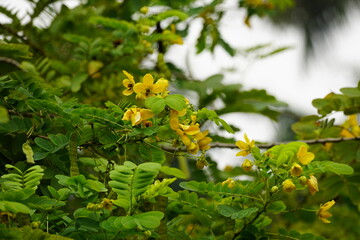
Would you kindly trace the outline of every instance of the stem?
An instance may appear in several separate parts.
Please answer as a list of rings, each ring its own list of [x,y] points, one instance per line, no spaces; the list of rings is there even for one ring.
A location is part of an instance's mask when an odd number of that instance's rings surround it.
[[[297,140],[298,142],[302,142],[308,144],[328,143],[332,143],[348,141],[360,141],[360,137],[354,137],[352,138],[329,138],[319,139],[301,140]],[[235,144],[227,143],[215,142],[210,144],[211,149],[212,148],[228,148],[233,149],[233,148],[237,149],[238,148]],[[280,142],[268,143],[256,144],[257,147],[261,149],[268,149],[277,145],[290,143],[295,141],[289,141],[285,142]],[[165,147],[164,145],[163,149],[170,152],[185,151],[187,150],[184,148]]]

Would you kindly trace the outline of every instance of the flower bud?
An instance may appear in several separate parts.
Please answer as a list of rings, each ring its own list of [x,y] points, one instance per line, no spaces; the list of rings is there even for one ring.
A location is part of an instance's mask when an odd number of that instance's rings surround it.
[[[253,165],[251,161],[249,159],[245,159],[245,160],[242,164],[242,169],[246,172],[250,171]]]
[[[316,176],[315,178],[312,174],[309,179],[307,181],[308,187],[311,194],[313,195],[317,192],[319,191],[318,184],[318,180],[317,182]]]
[[[149,8],[146,6],[142,6],[144,7],[140,8],[140,12],[143,14],[144,14],[148,13]]]
[[[304,186],[307,184],[307,178],[304,176],[302,176],[298,178],[300,183]]]
[[[274,186],[271,188],[271,192],[274,193],[278,191],[279,190],[278,186]]]
[[[222,182],[222,186],[226,185],[231,189],[232,189],[236,186],[236,182],[231,178],[226,179],[228,180]]]
[[[299,164],[295,163],[295,165],[294,163],[290,170],[290,174],[295,177],[297,177],[301,175],[303,171],[301,166]]]
[[[296,189],[296,187],[292,180],[290,179],[285,180],[282,184],[283,190],[287,192],[290,192]]]

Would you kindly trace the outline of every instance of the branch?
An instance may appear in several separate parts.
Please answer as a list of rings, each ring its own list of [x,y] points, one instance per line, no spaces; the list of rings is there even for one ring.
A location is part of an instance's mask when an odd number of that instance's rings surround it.
[[[352,138],[331,138],[319,139],[301,140],[297,140],[295,141],[302,142],[308,144],[329,143],[333,143],[347,141],[360,141],[360,137],[354,137]],[[239,148],[235,145],[236,144],[215,142],[210,144],[211,149],[212,148],[230,148],[228,149]],[[261,149],[268,149],[274,146],[282,144],[286,144],[294,141],[288,141],[286,142],[262,143],[256,144],[257,147]],[[165,146],[161,147],[163,149],[170,152],[182,152],[186,151],[186,148],[182,147],[181,148],[177,148]]]
[[[355,137],[351,138],[329,138],[319,139],[299,140],[293,140],[296,141],[301,142],[312,145],[310,144],[327,143],[334,143],[339,142],[356,140],[359,141],[360,139],[360,137]],[[294,142],[292,141],[288,141],[284,142],[264,143],[256,144],[256,145],[258,148],[263,149],[267,149],[277,145],[291,143],[289,142]],[[223,143],[216,142],[211,144],[210,143],[211,148],[238,148],[235,144]]]
[[[20,69],[21,69],[21,67],[20,63],[13,59],[4,57],[0,57],[0,61],[9,63],[13,65],[14,65]]]

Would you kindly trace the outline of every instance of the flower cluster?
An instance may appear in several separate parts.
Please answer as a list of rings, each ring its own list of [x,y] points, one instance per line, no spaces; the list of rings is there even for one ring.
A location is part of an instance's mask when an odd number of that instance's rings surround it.
[[[241,151],[236,154],[236,156],[246,156],[250,154],[251,153],[251,149],[255,147],[255,141],[253,140],[250,141],[246,133],[245,132],[244,137],[245,142],[241,140],[238,141],[234,144],[239,147]],[[252,168],[253,164],[249,159],[245,159],[243,163],[242,164],[242,169],[246,172],[250,171]]]
[[[311,194],[313,195],[317,192],[319,191],[317,178],[311,174],[308,179],[306,176],[302,175],[303,173],[303,169],[301,165],[306,165],[310,163],[315,157],[316,156],[312,153],[307,151],[307,147],[305,145],[301,145],[298,150],[297,155],[296,153],[297,161],[293,163],[289,170],[291,177],[298,177],[298,181],[303,185],[307,185]],[[282,186],[284,191],[289,192],[290,192],[296,189],[296,185],[294,183],[292,179],[287,179],[283,181]]]
[[[130,108],[125,112],[123,117],[122,120],[126,120],[131,121],[133,127],[134,126],[140,124],[142,124],[146,126],[151,125],[152,125],[151,121],[147,121],[155,115],[149,109],[145,109],[134,107],[132,108]]]
[[[98,211],[104,209],[108,210],[112,210],[113,208],[113,204],[111,199],[104,198],[101,203],[98,204],[94,203],[88,203],[87,207],[85,207],[89,210],[91,210]]]
[[[355,115],[350,115],[347,120],[346,120],[342,126],[343,128],[340,134],[341,136],[346,138],[359,137],[360,135],[360,127],[357,119],[357,115],[353,114]]]
[[[332,214],[327,211],[335,204],[335,202],[334,200],[326,202],[324,205],[320,205],[320,207],[317,213],[317,216],[318,214],[320,220],[325,223],[330,223],[330,221],[326,219],[332,216]]]
[[[206,135],[208,135],[208,131],[201,132],[198,123],[196,123],[196,116],[194,115],[191,116],[191,122],[188,124],[181,124],[178,117],[183,117],[186,113],[186,109],[185,109],[181,111],[171,110],[170,113],[170,126],[180,138],[182,142],[186,147],[188,152],[192,154],[197,154],[198,150],[204,151],[208,150],[210,147],[211,138]]]
[[[168,107],[167,110],[169,115],[167,116],[163,114],[161,124],[169,124],[171,129],[178,135],[182,142],[186,147],[187,151],[192,154],[196,154],[200,151],[207,151],[210,147],[211,138],[207,136],[209,132],[205,131],[201,132],[199,123],[196,123],[196,115],[194,115],[192,111],[185,107],[180,111],[175,110],[171,107]],[[150,74],[145,74],[141,82],[135,83],[134,77],[126,71],[123,71],[127,78],[123,80],[123,84],[126,89],[122,92],[125,96],[129,96],[134,93],[136,94],[136,98],[142,100],[155,96],[166,100],[169,94],[168,89],[168,80],[162,78],[158,79],[156,83],[154,83],[154,77]],[[149,119],[154,118],[154,114],[150,109],[135,107],[128,108],[124,114],[122,120],[131,121],[132,126],[141,125],[146,127],[154,125]],[[167,119],[169,123],[165,123]],[[204,161],[206,166],[206,161]]]
[[[125,71],[122,72],[127,76],[127,79],[124,79],[122,83],[125,88],[126,88],[123,92],[124,95],[127,96],[131,95],[132,93],[136,93],[136,98],[139,99],[144,99],[161,94],[167,92],[168,84],[168,80],[161,78],[155,83],[154,84],[154,79],[152,75],[151,74],[147,74],[143,77],[143,81],[138,83],[135,83],[134,78],[132,75]]]

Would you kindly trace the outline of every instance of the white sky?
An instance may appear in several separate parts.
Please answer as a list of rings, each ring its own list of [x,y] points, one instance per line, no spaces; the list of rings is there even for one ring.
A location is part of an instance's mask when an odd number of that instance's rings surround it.
[[[228,0],[224,7],[229,10],[222,21],[221,31],[225,39],[235,48],[242,49],[260,44],[270,43],[275,47],[292,46],[292,49],[271,57],[262,60],[250,61],[242,56],[231,58],[221,49],[216,49],[214,56],[207,52],[196,56],[194,46],[200,30],[200,22],[192,24],[190,34],[183,45],[178,45],[171,49],[167,56],[168,60],[185,69],[187,60],[191,68],[191,72],[196,79],[203,79],[220,72],[225,73],[225,81],[229,83],[242,83],[245,89],[257,88],[264,89],[281,100],[289,104],[289,108],[303,115],[316,114],[316,109],[311,105],[311,101],[316,98],[322,98],[331,91],[338,92],[341,87],[354,87],[358,80],[354,70],[359,69],[360,59],[360,11],[352,9],[348,16],[349,22],[333,29],[326,40],[321,46],[317,46],[316,59],[309,64],[309,68],[305,69],[303,63],[304,42],[301,32],[294,28],[276,28],[266,19],[252,18],[252,29],[243,25],[244,13],[237,11],[233,5],[237,2]],[[260,141],[273,141],[276,135],[277,124],[264,117],[253,114],[243,114],[239,113],[223,117],[227,122],[240,126],[243,131],[236,134],[236,139],[241,139],[245,131],[250,138]],[[23,11],[29,7],[24,0],[0,0],[0,5],[10,5]],[[234,160],[232,151],[227,160],[218,164],[222,167]],[[67,5],[75,5],[77,0],[66,0]],[[216,154],[229,155],[222,150],[216,149]],[[224,72],[230,68],[235,68],[234,72]],[[4,18],[0,14],[0,22],[5,22]]]

